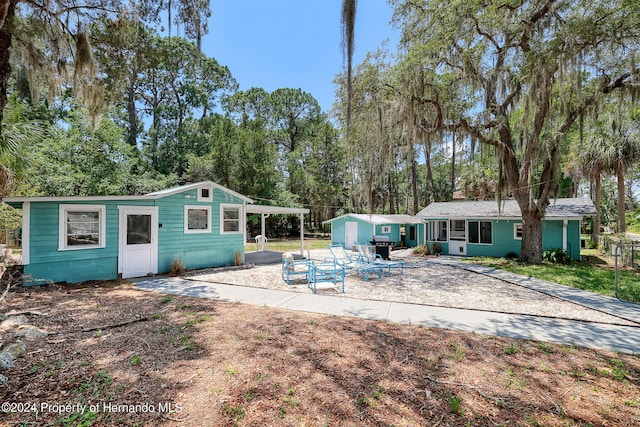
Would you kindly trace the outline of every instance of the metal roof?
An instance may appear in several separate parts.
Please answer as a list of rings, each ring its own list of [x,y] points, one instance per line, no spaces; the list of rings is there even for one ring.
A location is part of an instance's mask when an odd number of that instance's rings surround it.
[[[396,224],[419,223],[423,222],[421,217],[401,214],[389,214],[385,215],[381,214],[359,214],[349,213],[323,222],[323,224],[327,224],[342,218],[349,217],[365,222],[377,225]]]
[[[46,202],[50,201],[55,202],[94,201],[133,200],[153,200],[158,199],[182,192],[197,188],[206,187],[216,188],[222,191],[233,195],[249,203],[253,203],[253,200],[232,190],[211,181],[204,181],[202,182],[194,183],[167,189],[142,195],[103,196],[67,196],[57,197],[53,196],[33,197],[9,197],[2,199],[8,204],[13,204],[30,201],[37,202]]]
[[[521,218],[521,211],[515,199],[509,199],[501,202],[500,207],[496,201],[467,201],[435,202],[426,207],[416,215],[424,219],[435,218]],[[550,204],[546,209],[545,214],[545,218],[549,219],[554,218],[564,219],[571,218],[581,218],[586,215],[594,215],[597,213],[592,201],[588,198],[559,198],[550,200]]]
[[[262,205],[246,205],[246,213],[251,214],[306,214],[310,212],[310,210],[306,208],[297,208],[285,207]]]

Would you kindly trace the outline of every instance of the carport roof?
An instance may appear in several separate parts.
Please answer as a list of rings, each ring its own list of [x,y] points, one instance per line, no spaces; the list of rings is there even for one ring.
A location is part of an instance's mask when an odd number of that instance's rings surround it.
[[[310,212],[310,210],[306,208],[298,208],[286,207],[263,205],[259,205],[247,204],[246,207],[246,213],[249,214],[306,214]]]

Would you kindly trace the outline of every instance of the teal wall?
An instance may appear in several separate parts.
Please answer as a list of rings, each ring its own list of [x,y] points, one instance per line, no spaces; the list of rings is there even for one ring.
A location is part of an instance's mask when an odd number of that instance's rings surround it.
[[[520,220],[492,220],[492,239],[493,241],[491,245],[486,244],[466,243],[467,255],[472,256],[485,256],[502,257],[512,254],[518,256],[521,254],[521,240],[514,239],[514,224],[523,222]],[[563,220],[542,220],[542,250],[562,248]],[[580,221],[576,220],[569,220],[567,228],[567,251],[574,260],[580,260]],[[440,242],[442,249],[442,254],[448,254],[448,246],[447,242]],[[482,221],[482,219],[469,218],[468,221]],[[434,242],[429,242],[430,247]]]
[[[197,202],[197,193],[195,189],[159,199],[155,202],[159,208],[159,224],[163,224],[159,230],[158,265],[159,273],[165,273],[169,271],[171,262],[175,259],[181,259],[185,269],[194,269],[217,266],[233,265],[235,252],[239,251],[244,258],[244,247],[243,238],[244,224],[240,229],[240,234],[220,234],[220,203],[243,204],[242,200],[218,189],[214,189],[211,214],[212,218],[212,233],[184,234],[184,205],[211,205],[211,203]],[[242,225],[245,219],[242,216]]]
[[[371,241],[374,235],[387,235],[397,246],[401,240],[401,224],[375,225],[365,221],[352,217],[339,218],[331,222],[332,244],[341,244],[347,248],[353,243],[346,245],[345,238],[346,222],[358,222],[358,242],[367,242]],[[424,224],[413,224],[416,228],[416,238],[412,241],[406,240],[405,244],[410,247],[418,246],[424,239]],[[389,226],[391,229],[389,233],[382,233],[383,226]],[[408,239],[409,235],[408,229],[409,224],[406,224],[406,236]]]
[[[492,220],[492,245],[483,244],[467,243],[467,255],[472,256],[487,256],[502,257],[511,254],[519,256],[521,251],[521,240],[514,240],[514,224],[523,222],[518,220]],[[472,221],[476,219],[469,219]]]
[[[401,224],[387,224],[385,225],[375,225],[375,235],[387,236],[397,247],[401,239]],[[386,233],[383,233],[383,227],[390,227],[390,232]],[[367,241],[372,240],[373,235],[370,235]]]
[[[354,242],[345,243],[346,233],[346,222],[354,222],[358,223],[358,227],[357,242],[367,242],[371,240],[374,233],[374,226],[367,222],[351,217],[346,217],[337,219],[331,223],[332,243],[335,244],[342,244],[346,249],[350,249]]]
[[[75,201],[62,204],[93,204],[106,205],[106,239],[104,248],[97,248],[77,250],[58,251],[59,237],[59,202],[32,202],[30,216],[30,263],[24,267],[25,284],[45,280],[55,282],[80,282],[90,280],[103,280],[117,278],[118,256],[118,204],[122,205],[131,202],[101,201]]]
[[[36,284],[45,281],[74,283],[92,280],[105,280],[118,278],[119,222],[119,212],[116,206],[158,206],[159,214],[158,222],[163,225],[158,229],[158,273],[169,273],[171,261],[180,258],[185,268],[190,269],[228,265],[233,265],[235,252],[239,251],[244,256],[243,232],[245,217],[241,216],[242,223],[240,233],[220,235],[220,203],[242,204],[243,200],[214,188],[213,203],[197,202],[197,189],[184,192],[154,200],[101,200],[93,201],[89,200],[66,202],[31,202],[30,223],[30,263],[24,267],[25,285]],[[58,251],[59,215],[59,204],[81,204],[104,205],[106,209],[106,239],[104,248]],[[212,205],[212,232],[200,234],[184,234],[184,205]]]

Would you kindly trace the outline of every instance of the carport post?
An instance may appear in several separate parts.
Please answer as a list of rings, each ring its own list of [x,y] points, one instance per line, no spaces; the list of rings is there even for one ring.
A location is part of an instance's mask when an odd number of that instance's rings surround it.
[[[300,233],[301,251],[301,255],[304,256],[304,214],[302,213],[300,213]]]
[[[262,241],[262,248],[260,248],[264,251],[265,249],[266,235],[265,220],[266,216],[263,212],[261,215],[261,234],[263,238]]]

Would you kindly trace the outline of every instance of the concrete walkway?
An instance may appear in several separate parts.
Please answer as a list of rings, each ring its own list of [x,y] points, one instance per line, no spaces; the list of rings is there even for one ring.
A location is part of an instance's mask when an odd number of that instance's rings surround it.
[[[283,290],[275,290],[200,282],[171,277],[154,277],[132,280],[136,287],[150,291],[277,308],[408,324],[464,331],[497,336],[545,341],[598,349],[608,349],[631,354],[640,354],[640,327],[611,325],[524,315],[519,315],[383,301],[360,300],[347,297],[300,293]],[[463,263],[452,257],[429,258],[427,262],[451,265],[512,282],[560,298],[640,323],[640,306],[584,291],[484,267]],[[404,255],[394,252],[394,258]]]

